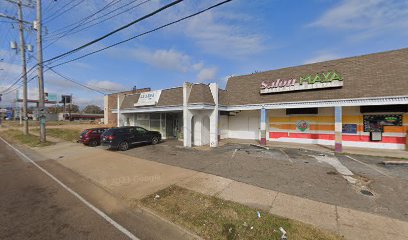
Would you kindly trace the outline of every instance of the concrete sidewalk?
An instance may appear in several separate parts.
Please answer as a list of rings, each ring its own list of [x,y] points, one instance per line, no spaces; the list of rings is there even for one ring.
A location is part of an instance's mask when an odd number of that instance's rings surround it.
[[[35,149],[39,153],[49,159],[53,159],[68,168],[73,170],[111,192],[129,201],[140,199],[159,190],[174,184],[191,190],[237,202],[256,208],[262,209],[274,214],[308,223],[320,228],[332,231],[344,236],[348,239],[368,239],[372,240],[399,239],[408,239],[408,222],[319,202],[253,186],[225,178],[200,172],[141,159],[97,148],[92,148],[73,143],[63,142],[52,146]]]

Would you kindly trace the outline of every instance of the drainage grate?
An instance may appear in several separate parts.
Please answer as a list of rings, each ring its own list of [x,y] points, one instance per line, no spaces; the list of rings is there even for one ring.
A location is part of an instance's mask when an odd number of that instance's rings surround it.
[[[374,196],[374,194],[370,191],[366,190],[362,190],[360,191],[363,195],[370,196]]]

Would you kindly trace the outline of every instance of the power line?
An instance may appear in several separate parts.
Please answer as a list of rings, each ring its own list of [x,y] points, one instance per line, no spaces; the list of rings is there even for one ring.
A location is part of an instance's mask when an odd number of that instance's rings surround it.
[[[105,10],[118,3],[123,0],[113,0],[111,1],[103,7],[94,13],[86,17],[79,20],[78,21],[65,26],[54,31],[55,32],[50,34],[59,35],[66,32],[71,31],[71,30],[81,26],[81,25],[86,24],[88,20],[92,18],[94,16]],[[65,29],[70,27],[72,26],[76,26],[72,28],[68,30]],[[58,33],[59,32],[61,33]]]
[[[174,24],[183,21],[187,19],[198,15],[217,7],[232,1],[233,0],[226,0],[211,6],[205,9],[195,13],[179,19],[156,28],[142,33],[134,36],[132,37],[118,42],[92,52],[88,53],[76,58],[60,63],[59,63],[52,66],[50,67],[53,68],[78,60],[97,53],[108,49],[113,47],[124,43],[142,36],[156,31]]]
[[[80,0],[76,2],[75,3],[75,0],[69,2],[59,9],[58,9],[52,14],[44,19],[44,23],[48,23],[57,18],[63,15],[67,12],[71,10],[80,4],[84,2],[84,0]],[[64,10],[61,10],[70,5],[71,4],[73,5],[71,6],[65,10]],[[59,12],[60,9],[62,12]]]
[[[101,20],[88,26],[81,27],[83,28],[77,29],[78,28],[82,26],[79,26],[57,36],[51,37],[50,39],[54,38],[51,43],[48,44],[44,49],[45,49],[52,45],[60,39],[68,35],[70,35],[78,33],[97,25],[107,21],[108,20],[123,14],[132,10],[146,3],[152,1],[150,0],[146,0],[138,4],[116,14],[106,18],[102,19],[102,20],[96,18],[82,25],[85,25],[97,20]],[[107,13],[105,16],[109,15],[117,10],[130,5],[131,4],[126,4]]]
[[[105,95],[106,93],[90,87],[81,83],[71,79],[59,73],[53,69],[49,67],[46,65],[45,65],[48,69],[64,79],[78,85],[88,89],[99,93]]]
[[[98,89],[90,87],[86,85],[81,83],[78,81],[74,80],[71,78],[67,77],[53,69],[49,66],[46,64],[43,65],[48,69],[44,72],[50,71],[54,72],[56,74],[66,80],[71,82],[88,89],[105,95],[107,93],[98,90]],[[110,91],[112,91],[108,89],[106,89],[104,90]],[[33,57],[33,58],[37,59],[34,57]]]
[[[69,51],[52,58],[47,60],[43,61],[43,63],[52,61],[68,55],[78,51],[84,48],[94,44],[116,33],[133,25],[158,13],[179,3],[185,0],[177,0],[175,1],[170,3],[146,15],[131,22],[127,24],[96,39],[81,46]]]
[[[156,31],[166,27],[185,20],[192,17],[196,16],[212,9],[221,6],[233,0],[226,0],[202,10],[195,13],[179,19],[175,21],[166,24],[151,30],[137,35],[127,39],[108,46],[100,49],[81,56],[70,60],[68,61],[57,64],[50,67],[48,65],[47,67],[52,69],[59,66],[78,60],[94,54],[105,50],[118,45],[139,37]],[[31,72],[37,65],[36,63],[31,69],[27,71],[27,73]],[[13,86],[18,83],[18,81],[23,77],[20,77],[12,86],[7,89],[9,89]],[[52,59],[51,60],[47,60],[47,61],[51,61]],[[44,60],[43,63],[45,62]]]

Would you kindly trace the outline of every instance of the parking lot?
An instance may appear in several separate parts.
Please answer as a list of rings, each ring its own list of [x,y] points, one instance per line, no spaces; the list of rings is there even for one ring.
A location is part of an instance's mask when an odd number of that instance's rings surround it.
[[[229,143],[217,148],[197,148],[187,149],[182,147],[182,143],[177,141],[166,141],[157,145],[142,145],[136,146],[127,151],[121,153],[144,159],[212,174],[257,186],[318,201],[400,219],[406,221],[408,220],[408,167],[400,166],[385,166],[380,163],[386,158],[358,155],[335,155],[305,149],[273,147],[269,149],[265,149],[250,145]]]

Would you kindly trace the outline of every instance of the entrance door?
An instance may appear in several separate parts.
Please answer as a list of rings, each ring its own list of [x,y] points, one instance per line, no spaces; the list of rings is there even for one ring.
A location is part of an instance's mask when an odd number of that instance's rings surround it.
[[[249,117],[248,122],[248,132],[251,136],[250,135],[250,139],[259,139],[260,137],[260,119],[257,117]]]
[[[166,113],[166,136],[168,139],[175,138],[174,125],[174,118],[175,120],[174,114],[170,113]]]

